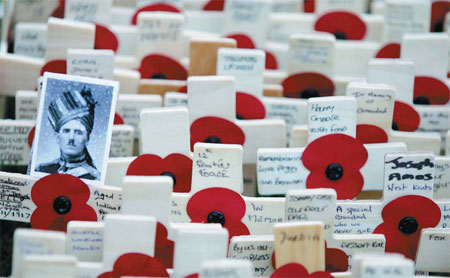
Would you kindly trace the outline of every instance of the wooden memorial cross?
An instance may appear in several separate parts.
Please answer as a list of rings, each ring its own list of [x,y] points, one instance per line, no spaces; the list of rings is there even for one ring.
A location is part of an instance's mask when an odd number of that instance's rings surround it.
[[[307,270],[307,273],[312,273],[325,270],[325,249],[324,228],[321,222],[310,221],[312,222],[309,222],[277,223],[274,228],[274,240],[276,267],[277,269],[281,270],[283,266],[288,267],[292,267],[294,263]]]
[[[229,235],[226,229],[208,229],[198,227],[197,229],[192,229],[190,228],[178,230],[176,235],[174,255],[174,272],[172,277],[186,277],[186,276],[199,273],[202,269],[202,264],[208,260],[218,260],[226,258],[228,246],[228,237]]]
[[[61,73],[65,73],[66,69],[65,62],[67,58],[67,51],[69,48],[84,49],[93,49],[95,41],[95,25],[91,23],[70,20],[55,18],[51,17],[48,21],[47,26],[47,49],[45,57],[46,65],[43,67],[42,72],[49,71]]]
[[[352,273],[352,277],[357,278],[373,278],[377,277],[384,278],[413,278],[415,273],[414,268],[414,263],[410,260],[406,259],[400,255],[396,254],[359,254],[354,258],[355,264],[355,268]]]
[[[41,59],[5,53],[0,53],[0,96],[14,96],[17,91],[22,90],[36,90],[36,80],[40,75],[41,69],[45,62]]]
[[[347,87],[346,95],[355,97],[357,108],[357,131],[356,136],[362,143],[383,143],[388,142],[388,136],[391,131],[394,107],[395,95],[395,89],[389,86],[380,84],[372,84],[351,82]]]
[[[435,159],[435,164],[434,187],[434,192],[433,197],[435,200],[446,199],[450,199],[450,174],[448,170],[450,169],[450,156],[436,156]]]
[[[285,221],[289,222],[308,221],[321,221],[324,225],[324,236],[327,245],[325,251],[327,255],[326,270],[330,272],[345,272],[352,270],[352,257],[358,253],[384,253],[385,247],[385,238],[381,235],[362,234],[350,235],[338,235],[333,233],[334,229],[336,206],[336,192],[331,189],[299,189],[288,191],[286,195],[286,204]]]
[[[192,38],[190,42],[189,49],[189,76],[194,76],[215,75],[217,68],[217,53],[219,48],[233,48],[237,47],[237,43],[235,39],[221,38]]]
[[[99,50],[73,49],[67,49],[67,74],[83,76],[102,79],[113,80],[114,64],[114,52],[111,50],[105,50],[107,49]]]
[[[62,232],[34,230],[30,229],[17,229],[14,234],[14,240],[12,266],[12,276],[20,278],[23,277],[24,256],[33,254],[38,255],[44,255],[57,254],[61,255],[65,254],[66,235]]]
[[[264,48],[265,45],[266,35],[269,25],[269,17],[273,8],[273,2],[269,0],[253,0],[249,1],[241,0],[232,0],[225,2],[224,11],[224,24],[222,30],[222,34],[228,37],[235,38],[238,43],[238,47],[249,48]]]
[[[122,186],[123,178],[127,175],[159,175],[164,172],[171,172],[176,179],[178,176],[180,192],[188,192],[190,189],[191,161],[191,154],[189,144],[189,121],[187,108],[181,107],[176,107],[166,108],[146,108],[142,109],[139,117],[139,153],[143,156],[138,158],[134,157],[126,157],[110,159],[108,165],[106,183],[117,186]],[[135,164],[130,171],[129,167],[132,163]],[[174,164],[173,161],[179,161],[179,165]],[[164,164],[160,164],[167,160]]]
[[[0,132],[2,140],[1,139],[0,146],[1,151],[0,158],[0,165],[6,169],[10,166],[24,166],[28,165],[30,158],[31,143],[29,141],[31,131],[35,124],[35,120],[0,120]]]
[[[137,29],[138,27],[138,37],[136,55],[136,60],[139,65],[139,69],[142,79],[140,84],[139,93],[164,95],[168,91],[177,91],[186,84],[183,82],[187,77],[187,71],[184,65],[180,64],[180,60],[183,55],[182,38],[185,23],[185,19],[183,15],[178,13],[162,12],[143,12],[138,14]]]
[[[230,278],[248,277],[252,277],[252,264],[250,261],[242,260],[224,259],[219,260],[208,260],[203,262],[201,266],[200,277],[211,278],[219,277]]]
[[[431,12],[431,5],[430,1],[416,0],[399,1],[391,0],[387,0],[384,4],[383,13],[385,21],[382,42],[383,44],[376,56],[378,58],[400,58],[401,46],[402,38],[404,34],[419,33],[424,33],[429,32],[430,28]]]
[[[37,115],[38,101],[39,103],[37,91],[19,90],[15,96],[15,120],[35,120]]]
[[[329,96],[334,95],[335,86],[332,80],[334,59],[334,51],[336,39],[333,35],[325,33],[315,32],[305,32],[291,35],[289,41],[288,65],[287,72],[289,75],[282,83],[285,97],[302,98],[307,98],[321,96]]]
[[[450,273],[450,267],[448,263],[450,259],[448,252],[446,252],[450,247],[450,233],[449,229],[437,228],[428,228],[422,230],[417,253],[416,265],[416,269],[423,272]]]
[[[112,9],[113,1],[111,0],[100,1],[86,0],[66,0],[64,8],[64,18],[73,20],[90,22],[94,22],[105,26],[109,26],[112,22],[111,9]]]
[[[415,108],[419,114],[421,119],[418,130],[428,132],[439,132],[443,143],[445,138],[445,133],[450,127],[448,119],[450,115],[450,109],[447,104],[450,98],[450,89],[447,83],[448,61],[448,53],[450,46],[450,41],[447,34],[431,33],[429,34],[408,34],[403,37],[401,55],[402,59],[411,59],[414,63],[415,74],[414,95],[414,100]],[[444,148],[442,143],[441,149]]]
[[[393,126],[388,137],[390,142],[405,142],[409,150],[432,150],[435,154],[439,154],[441,146],[441,139],[438,134],[430,133],[411,133],[419,128],[420,116],[416,111],[413,105],[414,77],[414,65],[411,61],[398,59],[372,59],[369,64],[367,78],[367,83],[380,83],[389,85],[395,88],[395,96],[396,102],[394,105]]]
[[[14,54],[22,55],[30,57],[42,58],[45,56],[47,40],[47,25],[43,23],[19,23],[15,25],[14,38]]]
[[[182,106],[187,107],[188,105],[188,97],[186,93],[174,92],[167,92],[164,96],[164,107],[171,107]]]
[[[28,255],[24,257],[23,268],[23,278],[39,277],[58,278],[75,278],[77,273],[77,268],[76,266],[77,262],[75,256],[63,255]]]
[[[194,127],[199,125],[202,122],[212,121],[223,122],[224,128],[233,128],[234,132],[229,142],[243,144],[244,148],[244,164],[248,165],[245,170],[245,175],[248,180],[244,195],[252,196],[255,192],[254,180],[257,149],[263,147],[282,147],[286,146],[286,134],[284,121],[277,119],[236,121],[236,103],[234,78],[230,76],[206,76],[202,77],[190,77],[188,80],[188,103],[191,126],[191,138],[196,136]],[[238,130],[234,124],[238,124]],[[249,112],[244,109],[243,113]],[[208,139],[206,135],[203,140]],[[213,126],[208,126],[209,130]]]

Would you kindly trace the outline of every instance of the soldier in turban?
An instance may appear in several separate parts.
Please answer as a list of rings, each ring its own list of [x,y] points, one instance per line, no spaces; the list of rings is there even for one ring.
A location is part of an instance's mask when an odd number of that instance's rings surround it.
[[[48,118],[55,132],[56,132],[60,150],[60,157],[51,162],[38,165],[35,171],[50,173],[63,173],[86,179],[98,180],[100,176],[99,172],[96,168],[86,146],[89,140],[94,124],[94,111],[96,103],[92,96],[90,89],[85,87],[80,91],[64,92],[53,101],[50,104],[48,108]]]

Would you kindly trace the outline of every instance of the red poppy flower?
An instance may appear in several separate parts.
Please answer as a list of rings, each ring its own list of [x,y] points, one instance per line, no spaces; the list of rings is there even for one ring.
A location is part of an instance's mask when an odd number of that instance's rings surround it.
[[[194,144],[198,142],[212,143],[233,144],[238,144],[243,145],[245,141],[245,135],[241,128],[234,123],[228,120],[222,118],[216,117],[203,117],[198,119],[193,122],[190,128],[191,139],[191,150],[193,150]]]
[[[103,273],[96,278],[119,278],[124,276],[147,277],[170,277],[163,263],[157,259],[147,255],[140,253],[126,253],[118,258],[115,262],[113,267],[113,271]]]
[[[346,272],[348,269],[348,257],[346,253],[342,250],[337,248],[329,248],[327,247],[327,243],[325,241],[325,255],[326,271],[329,272]]]
[[[203,10],[208,11],[222,11],[224,10],[225,0],[210,0],[209,2],[204,5]]]
[[[86,221],[97,221],[97,215],[95,210],[86,203],[90,197],[90,189],[85,183],[78,178],[67,174],[52,174],[38,180],[33,186],[31,192],[32,201],[38,206],[31,216],[30,222],[33,228],[50,230],[65,231],[69,221],[75,220]]]
[[[199,273],[195,273],[188,275],[183,278],[199,278]]]
[[[156,54],[152,54],[143,58],[139,69],[142,79],[148,78],[159,79],[182,80],[186,80],[188,75],[186,70],[184,66],[183,66],[175,60],[169,57],[162,55]]]
[[[51,13],[50,17],[63,18],[64,18],[65,10],[65,0],[60,0],[59,3],[58,7]]]
[[[443,82],[438,79],[432,77],[422,76],[416,76],[414,86],[414,104],[448,104],[450,97],[450,90],[448,86]]]
[[[359,170],[366,163],[368,156],[367,151],[360,141],[350,136],[343,134],[331,134],[319,138],[308,144],[302,156],[303,163],[306,168],[311,171],[307,179],[306,184],[307,188],[330,188],[335,189],[339,200],[346,199],[352,199],[357,196],[362,189],[364,183],[364,179]]]
[[[278,69],[278,63],[276,57],[270,52],[266,50],[265,51],[266,54],[265,69],[275,70]]]
[[[30,131],[30,132],[28,136],[28,144],[31,150],[33,142],[35,133],[35,125]]]
[[[236,115],[237,119],[246,119],[244,120],[253,119],[264,119],[266,114],[265,108],[262,102],[256,97],[250,94],[240,92],[236,92]]]
[[[235,34],[230,34],[225,37],[230,38],[231,38],[236,40],[237,44],[237,48],[248,49],[255,49],[255,44],[251,38],[251,37],[245,34],[241,33],[237,33]]]
[[[53,60],[49,62],[48,62],[43,66],[41,70],[40,75],[43,76],[45,72],[49,72],[56,73],[66,74],[67,70],[67,65],[66,60]]]
[[[303,0],[303,11],[306,13],[314,13],[315,9],[315,0]]]
[[[305,72],[307,73],[302,73],[291,75],[285,79],[282,83],[283,89],[283,93],[285,97],[294,98],[305,98],[307,99],[313,97],[330,96],[334,95],[335,87],[333,81],[324,75],[317,73],[309,72]]]
[[[155,258],[156,258],[164,264],[166,268],[173,268],[174,243],[174,242],[168,239],[167,237],[168,233],[166,227],[158,221],[157,226],[155,245]]]
[[[324,271],[320,271],[309,274],[307,270],[303,265],[295,263],[290,263],[288,264],[281,266],[283,267],[278,268],[272,273],[270,277],[273,278],[306,278],[310,277],[323,278],[333,278],[333,276],[329,273]]]
[[[391,58],[395,59],[400,58],[401,50],[401,44],[397,43],[390,43],[385,45],[377,52],[376,57],[377,58]]]
[[[406,103],[399,101],[395,101],[394,108],[392,128],[394,130],[403,131],[407,131],[411,132],[417,130],[419,126],[420,122],[420,116],[416,110],[410,105]]]
[[[112,50],[115,52],[117,51],[119,44],[119,42],[115,34],[109,29],[105,26],[98,24],[94,24],[96,25],[95,36],[95,49],[107,49]]]
[[[153,154],[144,154],[139,156],[131,162],[127,171],[127,175],[148,176],[156,176],[160,175],[164,176],[168,176],[172,178],[174,182],[173,192],[189,192],[191,188],[192,166],[192,159],[184,155],[176,153],[174,153],[162,158]]]
[[[122,117],[117,113],[116,112],[114,116],[114,120],[113,124],[115,125],[119,125],[124,124],[124,121]]]
[[[183,86],[178,89],[178,92],[183,93],[187,93],[187,86],[185,85]]]
[[[386,238],[386,251],[402,254],[410,259],[415,260],[416,252],[418,243],[422,229],[435,227],[440,222],[441,216],[441,211],[438,205],[431,200],[425,197],[416,195],[406,195],[398,198],[390,202],[383,208],[382,213],[383,222],[374,230],[373,234],[384,234]]]
[[[366,33],[367,27],[363,20],[357,15],[353,13],[345,11],[335,11],[326,13],[319,17],[315,23],[315,30],[320,31],[327,32],[335,35],[336,39],[349,40],[362,40]]]
[[[186,210],[192,222],[199,223],[219,223],[229,231],[229,240],[234,236],[249,235],[250,233],[246,225],[241,221],[245,214],[246,210],[246,205],[244,200],[240,194],[229,189],[215,187],[202,190],[196,193],[189,199]]]
[[[137,24],[137,20],[139,13],[144,12],[155,12],[157,11],[166,12],[181,13],[181,10],[174,6],[166,3],[156,3],[154,4],[150,4],[142,7],[137,10],[134,14],[131,21],[132,25],[136,25]]]
[[[443,32],[444,30],[444,24],[445,18],[447,13],[450,12],[450,3],[448,0],[444,0],[442,1],[435,1],[432,3],[431,20],[430,32]]]
[[[363,144],[381,143],[385,143],[388,142],[388,136],[386,132],[381,128],[377,126],[368,124],[358,124],[356,127],[356,138]]]
[[[327,243],[325,240],[325,254],[326,272],[344,272],[348,270],[348,258],[347,254],[343,251],[339,249],[335,248],[329,248],[327,247]],[[276,269],[276,265],[275,252],[273,252],[272,255],[272,266],[275,270]]]

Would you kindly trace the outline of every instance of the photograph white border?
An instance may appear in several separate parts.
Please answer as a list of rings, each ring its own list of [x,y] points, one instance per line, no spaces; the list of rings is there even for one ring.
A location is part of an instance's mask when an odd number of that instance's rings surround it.
[[[86,184],[98,186],[104,185],[106,177],[107,161],[109,157],[112,134],[113,123],[118,96],[120,83],[116,81],[101,79],[79,76],[45,72],[44,74],[37,115],[35,133],[35,139],[33,143],[32,154],[30,166],[30,177],[43,177],[49,175],[49,173],[35,171],[36,165],[38,145],[38,140],[43,119],[44,109],[45,95],[47,88],[47,82],[48,78],[87,83],[98,85],[112,86],[113,88],[112,100],[110,110],[109,120],[106,139],[102,166],[99,170],[101,174],[100,180],[80,179],[86,183]]]

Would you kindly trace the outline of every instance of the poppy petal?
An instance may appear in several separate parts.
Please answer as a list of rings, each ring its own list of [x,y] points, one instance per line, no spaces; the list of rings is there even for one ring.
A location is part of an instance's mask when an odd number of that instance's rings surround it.
[[[98,24],[96,24],[95,37],[95,49],[107,49],[112,50],[116,53],[119,45],[119,42],[116,35],[110,30],[106,27],[102,25]]]
[[[417,130],[419,126],[420,122],[420,116],[416,110],[410,105],[406,103],[399,101],[395,101],[394,107],[393,120],[393,129],[400,131],[407,131],[412,132]]]
[[[236,92],[236,113],[238,119],[243,119],[247,120],[252,119],[264,119],[266,114],[265,107],[261,101],[256,97],[250,94],[240,92]]]
[[[127,171],[127,175],[148,176],[158,176],[165,173],[173,175],[174,181],[174,185],[173,192],[189,192],[191,188],[192,168],[192,159],[182,154],[175,153],[168,156],[163,159],[157,155],[149,154],[144,154],[139,156],[131,162]]]
[[[318,18],[315,24],[315,31],[321,31],[330,33],[336,36],[337,39],[356,40],[362,40],[366,33],[367,27],[363,20],[356,14],[350,12],[344,11],[332,11],[324,14]]]
[[[114,116],[114,120],[113,124],[116,125],[120,125],[124,124],[124,121],[122,117],[117,113],[116,112]]]
[[[306,182],[307,188],[331,188],[336,190],[338,199],[351,199],[357,196],[363,187],[364,179],[359,170],[366,162],[368,157],[367,151],[360,141],[350,136],[343,134],[331,134],[319,138],[309,143],[302,156],[302,160],[304,165],[310,172]],[[327,178],[327,169],[334,164],[338,164],[337,166],[341,168],[342,172],[341,176],[336,179]]]
[[[356,127],[356,137],[362,144],[383,143],[387,143],[388,141],[388,136],[386,132],[381,128],[377,126],[368,124],[358,124]]]
[[[150,4],[142,7],[135,12],[133,16],[131,21],[132,25],[136,25],[137,24],[137,20],[139,13],[144,12],[155,12],[157,11],[166,12],[181,13],[181,10],[174,6],[166,3],[156,3],[154,4]]]
[[[255,44],[251,38],[251,37],[245,34],[239,33],[235,34],[230,34],[225,37],[230,38],[231,38],[236,40],[237,44],[237,48],[248,49],[256,49]]]
[[[335,87],[333,81],[324,75],[318,73],[309,72],[305,73],[302,73],[291,75],[285,79],[282,83],[283,89],[283,93],[285,97],[294,98],[302,98],[330,96],[334,95]]]
[[[164,264],[166,268],[173,268],[174,242],[168,239],[167,238],[168,233],[166,227],[158,221],[157,226],[155,246],[155,257],[159,260]]]
[[[272,70],[277,70],[278,68],[278,63],[276,58],[274,54],[273,54],[269,51],[265,50],[266,55],[265,68],[265,69]]]
[[[41,70],[40,75],[43,76],[45,72],[49,72],[56,73],[66,74],[67,69],[67,65],[66,60],[54,60],[47,63],[43,66]]]
[[[308,272],[306,268],[300,264],[294,263],[290,263],[282,266],[278,268],[272,273],[270,277],[273,278],[290,278],[295,277],[297,278],[310,277]]]
[[[142,79],[149,78],[165,79],[176,80],[186,80],[188,75],[186,70],[184,66],[183,66],[175,60],[169,57],[162,55],[156,54],[152,54],[143,58],[139,69]]]
[[[396,59],[400,58],[401,50],[401,45],[398,43],[390,43],[385,45],[377,52],[376,57],[377,58],[391,58]]]
[[[330,273],[322,271],[320,271],[312,273],[309,277],[324,278],[334,278]]]
[[[198,142],[202,142],[209,141],[206,139],[213,137],[218,138],[222,144],[238,144],[243,145],[245,141],[245,135],[241,128],[234,123],[225,119],[217,117],[203,117],[198,119],[193,122],[190,128],[191,138],[191,150],[193,150],[194,144]]]
[[[328,272],[344,272],[348,270],[348,259],[347,254],[343,251],[339,249],[335,248],[326,248],[325,254],[326,270]],[[315,277],[317,276],[313,276],[311,277]]]
[[[245,214],[246,208],[245,202],[240,194],[229,189],[215,187],[202,190],[196,193],[189,199],[186,210],[192,222],[199,223],[207,223],[208,216],[215,211],[222,213],[225,219],[224,227],[228,230],[230,240],[232,236],[243,235],[250,235],[249,231],[245,224],[241,222],[241,221]]]
[[[450,12],[450,2],[447,0],[443,0],[445,1],[433,1],[432,6],[431,15],[431,19],[430,32],[443,32],[444,30],[444,24],[445,18],[447,13]]]
[[[185,85],[183,86],[178,89],[178,92],[183,93],[187,93],[187,86]]]
[[[43,206],[52,207],[53,205],[54,199],[60,196],[65,196],[69,198],[73,206],[79,204],[84,204],[90,199],[90,189],[83,181],[76,177],[66,174],[51,174],[40,179],[34,184],[31,193],[31,197],[36,206]]]
[[[225,0],[210,0],[209,2],[204,5],[203,10],[208,11],[222,11],[224,10]]]
[[[183,278],[199,278],[199,273],[195,273],[188,275]],[[215,0],[211,0],[213,1]]]
[[[114,264],[112,272],[104,273],[97,277],[109,277],[118,278],[124,276],[132,276],[159,277],[169,277],[169,275],[163,263],[162,263],[157,259],[144,254],[138,253],[126,253],[118,258]],[[112,276],[105,276],[112,273]]]
[[[65,12],[65,0],[60,0],[59,3],[58,7],[53,10],[50,16],[50,17],[63,18],[64,18]]]
[[[386,205],[383,209],[382,214],[383,222],[374,230],[374,234],[384,234],[386,238],[386,251],[391,252],[400,253],[413,260],[415,259],[418,242],[420,238],[421,229],[435,227],[440,222],[441,216],[441,212],[439,206],[431,200],[422,196],[412,195],[408,195],[397,198]],[[400,221],[407,217],[413,217],[417,224],[417,230],[409,234],[405,234],[399,230]],[[420,210],[416,209],[419,207],[421,208]]]
[[[28,144],[30,148],[32,148],[33,140],[34,140],[35,130],[35,125],[31,130],[28,136]]]
[[[313,13],[315,10],[315,0],[303,0],[303,11],[306,13]]]
[[[414,104],[421,104],[444,105],[448,103],[450,98],[450,90],[448,86],[443,82],[438,79],[432,77],[422,76],[415,77],[414,90]]]

